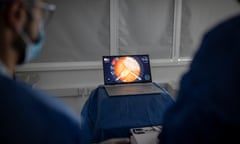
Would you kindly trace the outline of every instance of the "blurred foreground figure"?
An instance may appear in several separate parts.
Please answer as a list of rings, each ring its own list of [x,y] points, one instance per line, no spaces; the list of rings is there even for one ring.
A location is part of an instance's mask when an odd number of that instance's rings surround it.
[[[16,66],[25,63],[29,62],[36,57],[41,50],[44,42],[44,29],[52,13],[55,9],[55,5],[51,5],[40,0],[0,0],[0,111],[1,115],[0,124],[0,143],[13,144],[77,144],[81,142],[79,137],[80,133],[79,121],[72,111],[66,107],[60,102],[51,97],[50,97],[43,93],[33,89],[28,84],[13,80],[13,77]]]
[[[195,56],[187,73],[183,77],[181,82],[178,96],[175,104],[166,114],[162,132],[159,137],[161,144],[208,144],[231,143],[240,143],[239,137],[235,131],[238,131],[240,127],[240,94],[239,90],[240,74],[240,16],[236,16],[225,21],[218,25],[207,33],[204,37],[201,45]]]

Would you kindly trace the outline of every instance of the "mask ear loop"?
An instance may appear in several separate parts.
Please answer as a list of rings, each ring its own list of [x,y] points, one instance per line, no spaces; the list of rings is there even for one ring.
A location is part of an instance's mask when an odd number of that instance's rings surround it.
[[[38,39],[35,41],[34,41],[30,38],[29,34],[30,32],[28,31],[29,25],[34,19],[33,15],[32,14],[29,9],[26,11],[27,15],[27,19],[28,17],[26,24],[25,23],[25,28],[21,31],[16,32],[18,33],[18,34],[25,44],[26,48],[25,46],[24,53],[24,57],[22,63],[25,63],[29,61],[27,61],[28,59],[28,52],[32,50],[30,48],[29,50],[29,45],[32,45],[36,43],[41,39],[39,35]],[[41,27],[42,27],[41,25],[43,24],[40,24],[39,27],[39,34],[41,30],[40,26]]]
[[[39,49],[39,47],[41,47],[43,46],[42,41],[44,41],[44,30],[45,26],[47,23],[49,19],[44,20],[44,17],[42,20],[39,24],[39,28],[38,26],[39,31],[39,35],[37,40],[33,42],[27,32],[28,28],[27,30],[28,27],[27,27],[30,22],[34,20],[34,16],[31,9],[34,5],[27,5],[30,6],[26,8],[27,16],[28,16],[28,20],[26,24],[26,28],[22,31],[17,33],[19,34],[19,35],[25,43],[26,44],[25,53],[24,61],[25,63],[30,61],[31,59],[32,61],[32,53],[38,53]],[[48,14],[52,14],[49,16],[52,16],[54,11],[56,7],[57,6],[53,5],[42,2],[38,7],[43,8],[41,9],[46,10],[51,13]],[[33,46],[36,48],[32,49],[32,47]],[[50,18],[52,17],[48,17],[46,18]],[[38,44],[39,42],[40,44],[40,45]]]
[[[30,33],[28,32],[29,24],[34,20],[33,15],[31,9],[32,5],[33,7],[33,2],[29,2],[31,3],[27,3],[29,4],[25,6],[26,10],[27,19],[23,30],[20,32],[18,32],[18,33],[25,43],[27,46],[27,44],[32,42],[31,38],[29,37],[27,33]]]
[[[45,19],[43,18],[39,25],[39,31],[40,31],[44,30],[48,22],[49,22],[53,15],[56,8],[56,6],[52,4],[49,4],[44,2],[40,2],[38,5],[39,8],[40,6],[40,8],[49,12],[48,14],[49,14],[47,18],[48,19]],[[32,8],[34,7],[35,3],[33,2],[29,3],[28,2],[27,9],[28,23],[29,23],[34,20],[34,16],[32,12]],[[25,31],[29,32],[28,31],[28,25],[26,25]]]

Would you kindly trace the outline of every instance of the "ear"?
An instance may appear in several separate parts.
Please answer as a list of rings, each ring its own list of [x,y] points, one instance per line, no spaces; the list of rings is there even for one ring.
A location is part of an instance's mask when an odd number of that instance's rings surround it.
[[[21,31],[24,27],[24,25],[26,21],[26,13],[24,8],[24,4],[22,0],[13,0],[13,1],[9,7],[8,12],[8,19],[7,17],[9,25],[15,30],[17,31]]]

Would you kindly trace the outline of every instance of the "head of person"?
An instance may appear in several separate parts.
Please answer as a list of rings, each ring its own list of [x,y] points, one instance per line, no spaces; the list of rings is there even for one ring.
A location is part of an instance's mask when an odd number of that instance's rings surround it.
[[[47,3],[42,0],[0,0],[0,60],[4,62],[6,61],[10,61],[16,65],[25,63],[30,61],[36,57],[41,50],[44,40],[44,29],[52,13],[55,9],[55,5]]]

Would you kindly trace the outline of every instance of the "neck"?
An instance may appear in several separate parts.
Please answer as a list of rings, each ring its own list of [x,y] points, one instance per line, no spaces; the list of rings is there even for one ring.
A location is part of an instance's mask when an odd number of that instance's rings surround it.
[[[4,65],[7,70],[9,74],[9,75],[13,77],[15,72],[16,63],[17,59],[17,54],[14,49],[15,48],[12,48],[10,43],[7,39],[8,36],[10,36],[6,33],[4,33],[2,34],[6,36],[5,37],[1,37],[0,35],[1,40],[0,38],[0,62]]]
[[[13,77],[15,72],[16,63],[15,62],[16,59],[14,59],[14,53],[9,52],[5,52],[5,54],[3,53],[0,54],[0,62],[4,65],[7,70],[9,74],[9,75]]]

